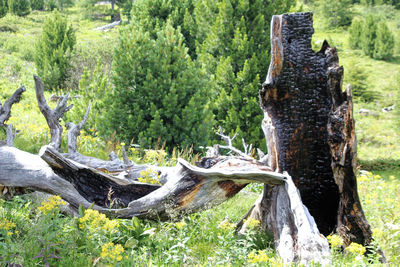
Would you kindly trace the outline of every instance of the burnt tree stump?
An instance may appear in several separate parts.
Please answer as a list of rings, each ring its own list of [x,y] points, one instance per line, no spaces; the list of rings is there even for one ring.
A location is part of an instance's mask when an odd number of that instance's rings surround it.
[[[339,233],[347,245],[351,242],[369,244],[371,240],[371,230],[362,210],[357,191],[356,174],[356,141],[354,126],[351,90],[342,91],[343,67],[339,67],[337,51],[325,41],[319,52],[313,52],[311,45],[313,30],[313,13],[296,13],[273,16],[271,24],[271,62],[267,77],[260,94],[260,104],[265,114],[262,126],[266,137],[269,154],[268,162],[271,168],[278,172],[288,171],[299,191],[303,202],[314,218],[321,233],[327,235],[335,231]],[[276,187],[266,185],[263,198],[258,209],[260,218],[265,218],[269,212],[277,209],[273,200],[279,192]]]

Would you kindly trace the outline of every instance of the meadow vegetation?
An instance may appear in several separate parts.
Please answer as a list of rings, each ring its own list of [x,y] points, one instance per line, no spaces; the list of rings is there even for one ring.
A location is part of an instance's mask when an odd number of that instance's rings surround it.
[[[296,6],[291,6],[284,1],[255,20],[260,24],[247,25],[244,1],[203,1],[187,1],[188,6],[174,6],[180,1],[136,1],[134,5],[122,1],[114,9],[122,11],[122,20],[127,21],[129,15],[131,23],[105,31],[94,31],[96,27],[109,23],[110,7],[83,3],[65,4],[61,1],[30,1],[30,14],[16,15],[2,11],[7,2],[0,0],[0,102],[3,103],[22,83],[27,89],[20,103],[13,106],[10,122],[20,131],[15,140],[15,147],[36,154],[50,139],[47,125],[37,106],[32,76],[55,67],[51,60],[46,68],[34,63],[42,58],[36,48],[43,38],[45,22],[56,16],[51,10],[57,7],[73,30],[76,41],[67,54],[68,64],[61,82],[50,86],[45,95],[69,93],[83,97],[70,99],[75,106],[65,117],[63,123],[80,121],[89,102],[93,109],[79,139],[78,151],[85,155],[106,159],[109,152],[114,151],[121,156],[121,146],[127,147],[129,156],[134,162],[173,166],[179,156],[193,162],[199,158],[203,150],[197,146],[219,142],[213,133],[213,126],[221,125],[230,133],[238,132],[249,142],[262,147],[261,120],[257,97],[258,90],[267,72],[269,55],[260,53],[255,44],[269,36],[268,30],[255,27],[269,27],[270,15],[289,11],[313,11],[315,33],[313,37],[313,48],[318,51],[325,39],[339,50],[340,63],[344,66],[344,85],[351,83],[354,89],[356,130],[358,142],[358,161],[359,165],[358,188],[364,211],[373,231],[376,246],[381,247],[391,265],[400,262],[400,140],[398,132],[400,125],[400,13],[398,1],[374,1],[298,1]],[[270,235],[258,232],[257,221],[246,235],[237,235],[234,225],[248,210],[262,191],[262,186],[254,184],[246,187],[242,192],[218,207],[168,222],[110,219],[90,209],[80,209],[80,217],[74,218],[60,213],[61,199],[54,197],[45,203],[37,202],[29,195],[15,197],[11,200],[0,200],[0,262],[34,266],[46,264],[61,266],[119,265],[124,266],[164,265],[239,266],[244,265],[281,266],[282,262],[275,255]],[[333,266],[364,266],[376,264],[377,255],[361,256],[363,248],[355,245],[342,252],[337,236],[330,236]],[[171,89],[168,94],[169,103],[146,105],[126,101],[132,94],[122,90],[139,85],[157,95],[159,82]],[[379,52],[375,47],[388,41],[374,41],[372,51],[362,47],[367,41],[362,28],[369,24],[363,20],[375,21],[372,27],[380,28],[382,38],[392,35],[394,40],[391,54]],[[193,92],[180,101],[203,114],[201,123],[198,117],[183,122],[172,115],[183,86],[189,86]],[[134,109],[147,108],[151,117],[146,119],[150,124],[137,130],[137,137],[132,139],[124,126],[136,118],[134,113],[124,119],[115,121],[117,117],[127,116],[128,107]],[[185,138],[173,140],[165,146],[166,138],[157,138],[170,129],[170,121],[182,123],[180,130],[170,130],[185,133]],[[166,3],[156,16],[150,4]],[[153,180],[153,173],[142,173],[143,182]],[[196,90],[205,90],[212,88],[210,95],[196,95]],[[145,54],[137,56],[136,52],[143,48],[140,44],[146,45]],[[161,96],[145,95],[148,103]],[[135,80],[129,80],[133,71],[141,75]],[[359,109],[369,109],[369,115],[358,114]],[[245,128],[258,129],[246,137]],[[382,108],[394,106],[394,111],[382,112]],[[326,19],[332,10],[339,11],[330,19]],[[0,129],[0,140],[5,138],[4,129]],[[268,53],[269,45],[263,43],[262,49]],[[67,149],[65,133],[62,149]],[[170,75],[182,78],[168,81]],[[242,98],[247,106],[238,107]],[[168,60],[160,55],[172,53]],[[140,123],[128,125],[134,130]],[[140,69],[144,63],[148,69]],[[260,5],[263,1],[253,1]],[[132,13],[126,12],[132,7]]]

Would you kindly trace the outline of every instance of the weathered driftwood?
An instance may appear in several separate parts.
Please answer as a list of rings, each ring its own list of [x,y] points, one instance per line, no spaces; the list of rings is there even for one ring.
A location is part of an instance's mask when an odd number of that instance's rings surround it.
[[[12,124],[9,124],[6,131],[6,145],[9,146],[14,146],[14,140],[18,132],[16,129],[15,131]]]
[[[103,31],[111,29],[115,27],[116,26],[120,25],[122,21],[120,20],[116,20],[118,21],[113,21],[112,23],[102,26],[96,28],[93,30],[102,31]]]
[[[50,133],[51,137],[50,145],[54,147],[55,149],[59,150],[61,146],[61,140],[63,129],[60,124],[60,120],[66,112],[70,110],[74,106],[72,105],[67,106],[67,101],[70,94],[66,94],[58,103],[56,107],[52,110],[48,105],[44,96],[42,80],[38,76],[34,76],[36,95],[38,103],[39,108],[41,112],[45,118],[50,129]]]
[[[312,13],[298,13],[273,16],[271,24],[271,62],[267,77],[260,94],[260,100],[264,115],[262,126],[266,137],[268,150],[268,162],[271,169],[281,172],[288,171],[301,195],[301,199],[314,218],[318,229],[325,235],[337,231],[344,239],[347,246],[351,242],[368,245],[371,240],[371,231],[364,215],[358,198],[355,173],[356,145],[352,112],[352,103],[350,90],[343,93],[341,89],[343,70],[338,64],[337,51],[324,42],[322,49],[316,53],[311,49],[311,40],[313,32],[312,21]],[[316,239],[302,236],[304,225],[295,222],[297,208],[290,212],[282,209],[286,192],[280,187],[265,185],[264,194],[253,210],[250,216],[258,218],[262,221],[262,225],[273,233],[277,250],[281,257],[290,261],[310,258],[303,253],[307,252],[304,246],[313,247],[306,242],[314,243]],[[316,242],[315,247],[321,246]]]
[[[269,168],[255,161],[230,157],[221,157],[218,162],[208,169],[194,166],[179,158],[177,166],[165,169],[165,173],[159,174],[168,176],[167,182],[162,186],[129,181],[125,179],[113,176],[65,158],[51,146],[46,146],[41,149],[40,156],[33,155],[15,148],[6,146],[0,148],[0,183],[9,186],[15,186],[26,187],[54,194],[58,194],[74,207],[81,205],[88,207],[94,202],[94,208],[113,216],[125,218],[135,216],[150,218],[168,218],[187,213],[218,204],[237,193],[247,184],[254,181],[271,184],[283,184],[288,179],[285,175],[271,172]],[[114,209],[110,207],[120,207]]]
[[[80,132],[82,128],[88,117],[91,107],[90,103],[81,121],[77,124],[70,122],[66,124],[66,128],[68,129],[68,153],[73,153],[77,152],[77,138],[80,134]]]
[[[5,125],[4,123],[9,119],[11,115],[11,111],[12,105],[19,102],[22,96],[22,93],[26,91],[25,87],[23,86],[22,86],[16,90],[10,98],[5,101],[3,105],[0,102],[0,127],[4,127]]]

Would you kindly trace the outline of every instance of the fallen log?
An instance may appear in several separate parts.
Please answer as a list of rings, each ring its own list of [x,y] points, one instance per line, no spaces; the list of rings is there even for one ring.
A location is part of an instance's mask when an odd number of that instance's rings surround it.
[[[0,183],[7,186],[27,187],[36,190],[59,195],[76,208],[80,205],[88,207],[95,202],[94,208],[113,216],[125,218],[134,216],[150,218],[170,218],[182,214],[198,211],[200,209],[218,204],[237,193],[249,183],[254,181],[271,184],[283,184],[288,177],[282,174],[271,172],[269,168],[255,161],[231,157],[221,157],[213,167],[207,169],[194,166],[180,158],[176,167],[165,168],[165,173],[159,174],[168,176],[167,182],[162,186],[129,181],[129,180],[113,176],[65,158],[51,146],[46,146],[42,148],[38,156],[10,147],[5,146],[0,148]],[[112,203],[121,208],[116,209],[110,208]]]

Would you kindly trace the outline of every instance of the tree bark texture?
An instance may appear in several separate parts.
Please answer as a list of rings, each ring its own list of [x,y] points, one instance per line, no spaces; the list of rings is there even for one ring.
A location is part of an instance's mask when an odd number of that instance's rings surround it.
[[[267,141],[269,166],[276,171],[289,173],[300,192],[302,201],[314,218],[321,233],[327,235],[336,230],[344,239],[347,246],[351,241],[367,245],[371,240],[371,230],[366,220],[358,197],[356,181],[356,142],[352,112],[352,99],[350,89],[342,93],[343,68],[338,65],[337,49],[329,47],[326,41],[319,52],[314,52],[311,47],[311,40],[314,30],[312,13],[296,13],[273,16],[271,24],[271,62],[267,77],[260,94],[260,103],[265,115],[262,125]],[[270,213],[279,209],[276,201],[271,201],[279,196],[279,188],[266,185],[263,198],[256,212],[261,213],[261,218],[268,218]]]

